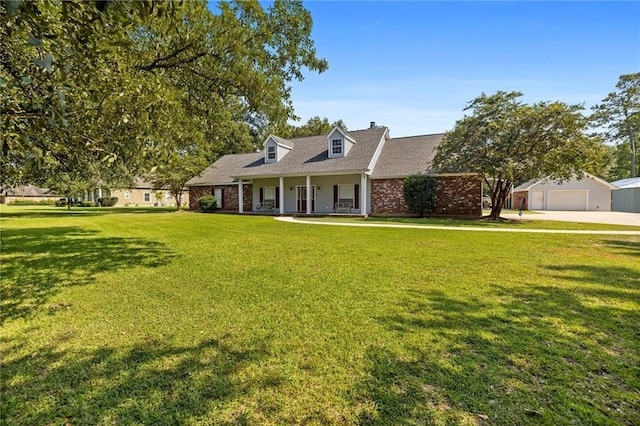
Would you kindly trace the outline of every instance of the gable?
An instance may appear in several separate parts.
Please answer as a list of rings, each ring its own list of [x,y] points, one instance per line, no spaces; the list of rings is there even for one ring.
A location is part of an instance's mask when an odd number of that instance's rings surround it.
[[[334,126],[334,129],[328,134],[327,139],[328,143],[327,147],[328,157],[331,158],[339,158],[346,157],[350,150],[355,145],[356,141],[339,128]]]

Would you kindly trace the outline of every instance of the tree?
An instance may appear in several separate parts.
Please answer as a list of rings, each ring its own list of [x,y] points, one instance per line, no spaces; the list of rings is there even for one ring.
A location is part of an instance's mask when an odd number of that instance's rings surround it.
[[[592,119],[597,126],[605,126],[604,136],[610,140],[626,144],[629,151],[628,163],[630,175],[622,177],[636,177],[639,164],[637,156],[638,135],[640,134],[640,72],[621,75],[616,85],[617,91],[609,93],[602,103],[593,107]]]
[[[403,192],[405,201],[409,210],[423,218],[426,212],[431,212],[435,210],[437,201],[437,180],[433,177],[421,174],[416,174],[410,176],[403,181]]]
[[[255,123],[279,125],[294,117],[290,97],[290,81],[303,79],[302,68],[320,72],[327,68],[326,61],[317,57],[310,37],[312,20],[300,1],[277,0],[265,10],[257,1],[220,1],[216,15],[210,12],[205,1],[168,2],[151,1],[63,2],[47,0],[38,2],[0,1],[0,78],[2,117],[0,132],[2,138],[1,187],[66,178],[93,180],[108,184],[108,180],[122,181],[151,170],[167,158],[183,158],[185,137],[173,138],[168,135],[193,135],[207,147],[196,151],[210,161],[225,153],[247,151],[253,147],[243,136],[239,145],[229,135],[250,134]]]
[[[546,177],[562,182],[574,176],[581,177],[584,172],[597,173],[602,166],[605,151],[599,138],[586,137],[585,130],[589,121],[581,114],[582,106],[570,105],[560,102],[541,102],[531,105],[524,104],[518,100],[523,95],[518,92],[499,92],[490,96],[483,94],[472,101],[464,109],[472,113],[455,123],[454,129],[446,134],[436,153],[432,166],[441,172],[472,172],[480,174],[491,191],[492,209],[489,217],[497,220],[514,183],[522,180]]]
[[[333,128],[337,126],[344,130],[348,130],[342,119],[330,123],[326,117],[322,118],[315,116],[309,119],[306,123],[300,126],[288,125],[278,131],[278,135],[287,138],[298,138],[310,136],[324,135],[329,133]]]

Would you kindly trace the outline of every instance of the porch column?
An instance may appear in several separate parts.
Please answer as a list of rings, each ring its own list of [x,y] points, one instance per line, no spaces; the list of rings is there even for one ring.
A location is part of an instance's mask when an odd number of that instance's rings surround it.
[[[285,195],[284,186],[284,179],[281,175],[279,178],[279,214],[284,214],[284,193]]]
[[[367,206],[367,175],[363,173],[361,176],[360,193],[361,201],[360,199],[361,214],[367,214],[368,211]]]
[[[243,213],[243,208],[244,210],[243,203],[243,186],[242,179],[239,179],[238,186],[238,201],[239,213]]]
[[[312,203],[311,183],[311,179],[309,175],[307,175],[306,178],[306,212],[307,214],[311,214],[312,210],[311,211]]]

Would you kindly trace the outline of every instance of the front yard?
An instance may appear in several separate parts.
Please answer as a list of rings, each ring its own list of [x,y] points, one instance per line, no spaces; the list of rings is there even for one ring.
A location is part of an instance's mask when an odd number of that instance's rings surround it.
[[[2,242],[0,334],[3,424],[500,424],[640,424],[640,236],[559,235],[318,226],[283,223],[269,218],[135,210],[131,211],[96,209],[66,213],[45,209],[3,209],[0,224]]]

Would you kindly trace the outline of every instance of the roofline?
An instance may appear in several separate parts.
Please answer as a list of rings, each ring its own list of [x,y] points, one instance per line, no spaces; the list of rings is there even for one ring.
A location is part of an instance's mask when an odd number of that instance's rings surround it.
[[[279,173],[260,175],[245,175],[231,176],[237,179],[243,179],[247,180],[254,179],[269,179],[283,177],[294,177],[317,176],[332,176],[350,174],[363,174],[361,173],[369,174],[371,170],[365,169],[352,169],[348,170],[337,171],[327,172],[318,172],[302,173],[298,172],[292,173]]]
[[[357,143],[357,141],[349,135],[347,134],[348,132],[342,129],[339,126],[335,125],[332,130],[327,134],[326,139],[329,140],[330,135],[336,130],[342,134],[344,138],[350,140],[353,144]]]
[[[428,176],[437,177],[448,177],[471,176],[480,176],[480,174],[475,172],[467,172],[465,173],[417,173],[420,174],[424,174]],[[371,178],[372,180],[391,179],[406,178],[412,175],[387,175],[385,176],[372,176]]]
[[[583,179],[585,176],[605,185],[613,190],[620,189],[616,186],[598,177],[586,172],[583,172],[584,176],[583,175]],[[518,192],[527,191],[531,190],[534,187],[546,181],[552,181],[554,180],[547,176],[539,179],[527,187],[520,189],[515,189],[514,187],[514,192]],[[573,176],[576,177],[578,176]]]

